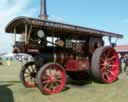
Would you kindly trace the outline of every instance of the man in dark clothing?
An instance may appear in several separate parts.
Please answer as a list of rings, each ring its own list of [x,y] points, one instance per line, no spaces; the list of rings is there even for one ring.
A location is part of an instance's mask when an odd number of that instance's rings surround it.
[[[125,62],[125,66],[124,71],[128,76],[128,57],[126,57]]]

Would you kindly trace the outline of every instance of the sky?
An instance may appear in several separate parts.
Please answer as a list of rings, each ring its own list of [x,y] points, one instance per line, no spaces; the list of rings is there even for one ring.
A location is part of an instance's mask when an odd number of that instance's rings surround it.
[[[47,12],[49,17],[48,20],[56,21],[61,22],[78,25],[88,27],[106,31],[118,33],[124,35],[124,37],[123,39],[119,39],[117,42],[118,45],[124,44],[128,44],[128,12],[127,14],[128,8],[128,0],[46,0],[47,2]],[[40,0],[0,0],[0,47],[0,52],[11,52],[12,50],[13,40],[12,42],[13,36],[4,32],[5,28],[9,21],[16,17],[21,16],[33,17],[38,18],[40,13]],[[113,39],[113,42],[117,41],[115,40],[117,39]],[[108,42],[105,38],[105,42],[107,43]]]

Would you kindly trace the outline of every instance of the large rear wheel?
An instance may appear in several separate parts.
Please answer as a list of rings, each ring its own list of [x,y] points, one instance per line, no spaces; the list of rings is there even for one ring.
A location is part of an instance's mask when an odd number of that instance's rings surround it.
[[[101,48],[97,48],[92,57],[91,67],[91,71],[94,78],[99,81],[105,83],[111,83],[116,80],[119,73],[120,68],[118,55],[116,51],[111,47],[99,47]]]
[[[66,81],[66,75],[64,70],[62,66],[58,64],[54,63],[47,63],[49,64],[45,64],[40,70],[37,76],[37,84],[42,93],[49,94],[55,94],[59,92],[64,88]]]

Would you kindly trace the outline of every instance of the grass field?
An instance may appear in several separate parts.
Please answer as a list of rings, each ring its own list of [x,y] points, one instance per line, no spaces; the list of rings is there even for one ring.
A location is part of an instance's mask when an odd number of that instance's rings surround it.
[[[81,86],[77,83],[73,81],[67,83],[65,90],[58,94],[52,95],[43,95],[37,88],[31,89],[22,87],[24,86],[20,83],[19,79],[20,65],[19,63],[15,63],[10,66],[4,65],[5,66],[0,66],[0,102],[127,102],[128,100],[128,80],[119,80],[111,84],[102,84],[96,83],[90,80],[84,85]],[[75,83],[75,85],[72,85],[72,83]]]

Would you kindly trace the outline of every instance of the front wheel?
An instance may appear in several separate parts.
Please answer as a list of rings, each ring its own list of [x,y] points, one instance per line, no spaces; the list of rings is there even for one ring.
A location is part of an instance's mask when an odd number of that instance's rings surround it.
[[[117,52],[111,47],[99,47],[101,48],[97,48],[92,57],[91,68],[91,72],[94,78],[99,81],[105,83],[111,83],[117,79],[120,69],[119,60]]]
[[[35,63],[33,62],[29,62],[24,65],[23,66],[20,73],[20,79],[23,85],[28,88],[32,88],[36,87],[35,82],[35,80],[37,72],[37,67]]]
[[[41,92],[47,94],[54,94],[58,93],[64,88],[66,81],[66,75],[64,70],[62,66],[58,64],[54,63],[47,63],[49,64],[45,64],[40,70],[37,76],[37,84]]]

